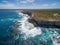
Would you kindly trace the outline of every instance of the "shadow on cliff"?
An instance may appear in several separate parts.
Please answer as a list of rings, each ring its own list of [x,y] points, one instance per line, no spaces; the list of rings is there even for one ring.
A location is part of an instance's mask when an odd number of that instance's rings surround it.
[[[48,28],[60,28],[60,25],[54,22],[46,21],[37,20],[33,19],[29,19],[28,21],[34,25],[36,27]]]

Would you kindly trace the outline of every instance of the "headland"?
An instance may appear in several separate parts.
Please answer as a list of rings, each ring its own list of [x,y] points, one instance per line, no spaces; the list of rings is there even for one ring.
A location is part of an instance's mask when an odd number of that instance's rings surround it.
[[[28,14],[30,16],[29,21],[29,22],[34,24],[34,26],[46,26],[44,27],[54,26],[58,28],[60,28],[60,9],[46,9],[42,10],[22,10],[21,12],[25,14]]]

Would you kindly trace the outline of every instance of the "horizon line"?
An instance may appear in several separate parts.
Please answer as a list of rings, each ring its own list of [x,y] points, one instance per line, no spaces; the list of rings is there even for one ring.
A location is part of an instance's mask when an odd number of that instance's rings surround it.
[[[60,9],[60,8],[49,8],[50,9]],[[34,10],[42,10],[40,9],[32,9]],[[25,9],[21,9],[19,10],[23,10]],[[30,10],[31,10],[31,9],[27,9]],[[1,8],[0,10],[2,10]],[[16,10],[18,10],[17,8]],[[13,9],[13,8],[12,7],[12,9]],[[4,8],[4,10],[5,10],[5,9]],[[15,9],[14,8],[14,10],[15,10]],[[47,8],[47,9],[48,9],[48,8]]]

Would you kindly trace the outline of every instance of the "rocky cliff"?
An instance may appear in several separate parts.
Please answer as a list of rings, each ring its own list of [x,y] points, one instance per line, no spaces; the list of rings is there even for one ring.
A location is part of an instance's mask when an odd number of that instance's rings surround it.
[[[50,27],[55,26],[53,27],[60,28],[60,21],[59,20],[55,20],[49,21],[51,20],[44,20],[46,19],[43,20],[35,18],[34,17],[33,13],[29,11],[22,11],[22,13],[27,14],[30,16],[29,22],[33,24],[35,25],[33,26],[37,26],[48,27],[46,28]],[[37,15],[36,14],[36,16],[37,16]],[[43,18],[43,17],[42,16],[42,18]]]

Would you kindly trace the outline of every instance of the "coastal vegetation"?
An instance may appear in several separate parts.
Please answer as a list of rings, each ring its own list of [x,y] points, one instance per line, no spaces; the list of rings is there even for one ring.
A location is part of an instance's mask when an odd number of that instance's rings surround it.
[[[44,10],[40,9],[42,10],[24,10],[24,12],[31,12],[33,16],[31,16],[31,18],[39,20],[54,20],[52,21],[56,20],[58,20],[56,21],[60,20],[60,9],[42,9]]]
[[[45,9],[43,10],[23,10],[22,13],[27,14],[30,16],[29,21],[29,22],[34,24],[34,26],[39,26],[43,25],[48,26],[54,26],[60,28],[60,9]]]

